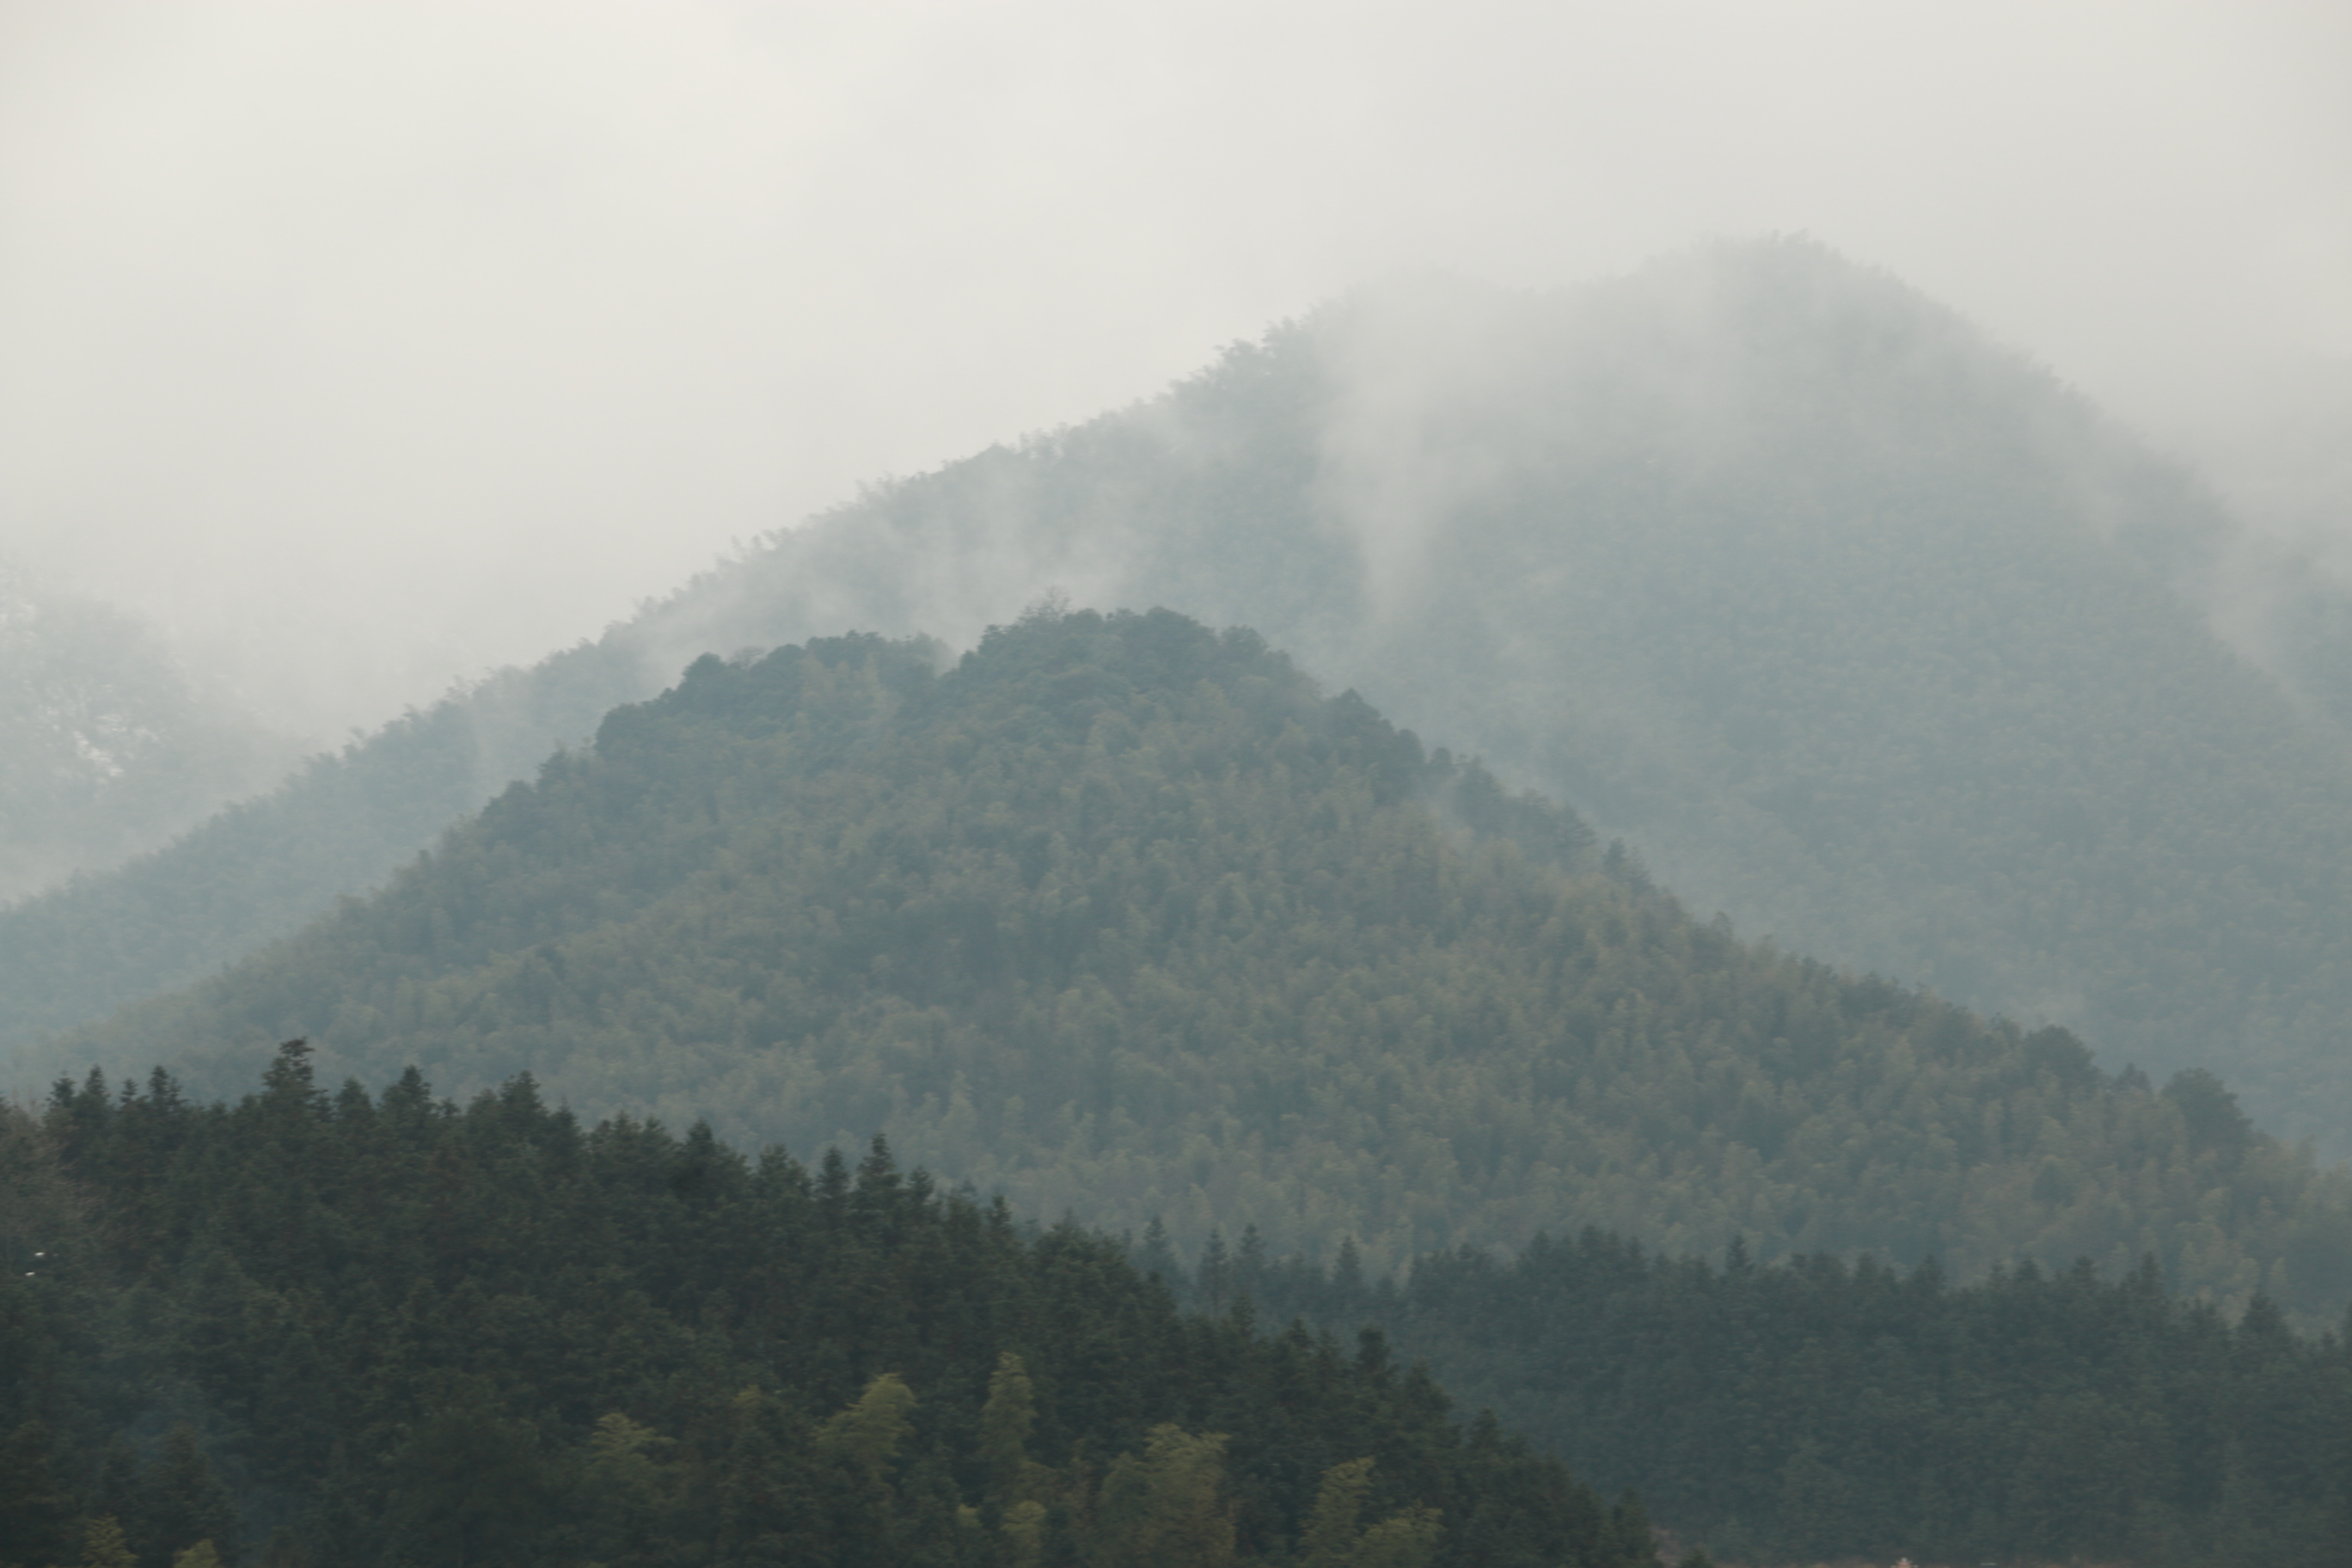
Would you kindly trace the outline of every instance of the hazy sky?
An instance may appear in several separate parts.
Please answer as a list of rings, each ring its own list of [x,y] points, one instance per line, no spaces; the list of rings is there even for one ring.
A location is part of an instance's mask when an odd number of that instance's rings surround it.
[[[2145,426],[2193,439],[2311,515],[2352,440],[2352,5],[2229,4],[1676,4],[893,3],[152,3],[0,0],[0,552],[158,620],[284,718],[326,731],[375,722],[466,673],[586,637],[745,539],[899,473],[1150,394],[1215,352],[1360,280],[1433,267],[1525,285],[1574,282],[1705,237],[1798,229],[1908,278]]]

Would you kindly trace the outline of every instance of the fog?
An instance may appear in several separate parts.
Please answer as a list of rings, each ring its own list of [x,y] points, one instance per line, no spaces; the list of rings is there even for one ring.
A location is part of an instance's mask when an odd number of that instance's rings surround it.
[[[2266,529],[2352,549],[2352,13],[2336,5],[1658,5],[603,4],[60,5],[0,0],[0,546],[46,580],[146,616],[276,721],[320,738],[375,723],[467,676],[584,637],[746,540],[895,475],[1149,395],[1217,351],[1366,280],[1440,269],[1517,286],[1573,282],[1711,237],[1802,231],[1943,299],[2212,473]]]

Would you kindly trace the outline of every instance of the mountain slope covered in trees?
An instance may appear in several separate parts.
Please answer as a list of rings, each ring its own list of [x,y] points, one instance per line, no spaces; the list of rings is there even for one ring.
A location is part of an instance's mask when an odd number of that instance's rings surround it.
[[[553,657],[529,672],[507,670],[428,710],[409,714],[338,754],[316,756],[270,790],[225,808],[171,844],[107,874],[85,877],[0,912],[0,1050],[8,1051],[140,998],[194,980],[298,928],[341,897],[376,886],[446,828],[567,742],[584,739],[612,705],[654,689],[628,650],[590,645]]]
[[[132,1095],[66,1088],[42,1121],[0,1107],[0,1560],[19,1563],[561,1564],[647,1568],[756,1563],[984,1568],[1285,1562],[1369,1568],[1517,1563],[1622,1568],[1656,1562],[1637,1503],[1613,1507],[1486,1422],[1463,1432],[1425,1375],[1392,1365],[1374,1335],[1349,1352],[1302,1332],[1260,1338],[1242,1320],[1185,1317],[1108,1242],[1066,1227],[1041,1234],[898,1168],[879,1145],[853,1172],[835,1154],[812,1171],[775,1152],[751,1162],[697,1129],[683,1137],[627,1119],[588,1129],[517,1080],[459,1112],[410,1072],[376,1096],[353,1084],[331,1096],[294,1044],[236,1105],[193,1103],[160,1073]]]
[[[234,1086],[274,1039],[308,1035],[331,1071],[386,1079],[411,1062],[458,1093],[525,1071],[585,1113],[627,1109],[806,1150],[884,1131],[904,1152],[1036,1211],[1118,1228],[1161,1216],[1181,1239],[1254,1223],[1278,1249],[1318,1251],[1351,1234],[1376,1268],[1462,1243],[1522,1245],[1541,1228],[1608,1226],[1681,1253],[1746,1233],[1763,1254],[1873,1248],[1906,1261],[1938,1254],[1963,1275],[2021,1256],[2126,1270],[2150,1252],[2189,1289],[2234,1307],[2263,1289],[2301,1313],[2334,1317],[2352,1291],[2352,1194],[2252,1127],[2211,1074],[2108,1076],[2064,1031],[1991,1024],[1926,994],[1783,955],[1691,919],[1576,820],[1395,731],[1352,694],[1330,700],[1255,637],[1159,613],[1026,616],[942,674],[929,646],[836,638],[737,664],[704,659],[671,694],[608,717],[592,750],[558,757],[375,895],[209,981],[69,1037],[51,1059],[61,1071],[165,1060],[206,1093]]]
[[[1368,1280],[1344,1258],[1328,1268],[1266,1258],[1256,1237],[1205,1249],[1196,1269],[1159,1265],[1195,1305],[1218,1310],[1246,1296],[1266,1320],[1384,1329],[1402,1353],[1425,1358],[1457,1397],[1489,1406],[1603,1486],[1636,1481],[1654,1513],[1718,1556],[1746,1562],[1883,1561],[2273,1564],[2335,1568],[2352,1561],[2352,1342],[2339,1329],[2301,1338],[2259,1297],[2235,1322],[2171,1294],[2152,1265],[2105,1281],[2086,1265],[2054,1273],[2027,1264],[1960,1285],[1931,1263],[1907,1272],[1818,1255],[1759,1268],[1736,1242],[1722,1264],[1652,1255],[1625,1239],[1590,1230],[1573,1240],[1541,1238],[1513,1258],[1465,1248],[1418,1259],[1408,1281]]]
[[[213,968],[383,873],[430,835],[401,768],[422,765],[469,806],[539,745],[582,735],[593,713],[650,693],[693,657],[860,629],[969,641],[1056,585],[1085,603],[1162,603],[1220,624],[1246,624],[1423,732],[1571,802],[1606,834],[1630,838],[1667,886],[1790,946],[2025,1021],[2068,1026],[2107,1064],[2221,1071],[2266,1124],[2352,1153],[2352,1065],[2338,1027],[2352,1012],[2352,761],[2339,727],[2212,636],[2199,598],[2231,531],[2202,489],[2105,426],[2084,403],[1902,285],[1799,241],[1702,250],[1608,284],[1535,296],[1436,285],[1346,300],[1243,348],[1158,401],[888,487],[770,542],[606,637],[359,752],[251,817],[113,881],[0,917],[0,995],[18,1041]],[[224,878],[250,842],[268,873]]]
[[[1083,600],[1145,599],[1258,628],[1325,679],[1355,686],[1387,713],[1570,801],[1602,831],[1633,838],[1667,886],[1797,950],[1929,985],[1955,1000],[2076,1030],[2108,1063],[2223,1070],[2268,1123],[2352,1154],[2352,1060],[2340,1043],[2352,1006],[2352,760],[2341,733],[2211,634],[2199,596],[2231,531],[2202,489],[2105,426],[2093,409],[1903,287],[1799,243],[1705,252],[1605,287],[1536,298],[1441,288],[1341,304],[1244,349],[1160,404],[914,479],[789,537],[704,595],[714,613],[758,606],[785,626],[831,620],[956,636],[1010,612],[1010,584],[1060,583]]]

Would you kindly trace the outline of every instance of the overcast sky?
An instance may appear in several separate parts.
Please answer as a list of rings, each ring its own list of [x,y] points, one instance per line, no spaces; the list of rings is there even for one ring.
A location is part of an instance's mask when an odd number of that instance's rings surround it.
[[[1706,237],[1801,230],[1939,296],[2144,426],[2273,478],[2281,511],[2309,501],[2352,433],[2352,5],[2231,4],[1702,4],[901,3],[155,3],[0,0],[0,552],[156,619],[286,719],[326,733],[375,722],[467,673],[589,636],[728,548],[895,474],[1145,396],[1215,353],[1359,281],[1433,267],[1518,285],[1575,282]]]

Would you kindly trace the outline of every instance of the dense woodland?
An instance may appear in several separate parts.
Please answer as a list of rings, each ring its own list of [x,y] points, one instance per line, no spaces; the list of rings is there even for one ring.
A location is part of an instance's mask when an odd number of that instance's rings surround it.
[[[2352,1076],[2336,1026],[2352,1009],[2352,754],[2337,699],[2347,605],[2312,574],[2273,582],[2264,668],[2216,638],[2212,594],[2245,577],[2243,539],[2194,478],[2149,456],[2053,379],[1896,281],[1797,240],[1704,248],[1614,281],[1539,296],[1443,286],[1344,300],[1267,334],[1156,401],[890,485],[764,542],[604,637],[405,720],[153,860],[0,914],[0,1049],[210,973],[377,880],[611,708],[655,693],[698,654],[777,647],[852,628],[970,643],[1057,584],[1087,604],[1166,605],[1217,625],[1251,625],[1336,689],[1352,686],[1400,722],[1571,804],[1603,834],[1633,842],[1663,884],[1783,946],[2025,1022],[2068,1026],[2109,1070],[2207,1068],[2229,1080],[2262,1125],[2352,1156]]]
[[[1149,1233],[1139,1254],[1212,1311],[1247,1297],[1266,1320],[1383,1328],[1403,1353],[1424,1358],[1460,1399],[1491,1407],[1599,1484],[1637,1484],[1656,1516],[1721,1556],[1748,1561],[2089,1562],[2196,1564],[2352,1563],[2352,1318],[2324,1336],[2298,1337],[2263,1298],[2235,1321],[2169,1292],[2155,1262],[2105,1280],[2085,1262],[2058,1272],[2026,1263],[1959,1286],[1932,1261],[1906,1272],[1820,1254],[1759,1268],[1737,1242],[1721,1266],[1650,1254],[1632,1240],[1591,1231],[1570,1242],[1542,1238],[1508,1259],[1467,1247],[1419,1259],[1406,1281],[1369,1280],[1352,1255],[1326,1268],[1294,1258],[1270,1262],[1255,1234],[1229,1251],[1221,1239],[1188,1271]]]
[[[1609,286],[1538,298],[1440,285],[1345,301],[1271,333],[1157,402],[891,486],[753,550],[603,637],[412,714],[145,858],[0,910],[0,1043],[20,1089],[62,1076],[45,1116],[0,1115],[0,1564],[412,1562],[1642,1563],[1652,1548],[1639,1509],[1583,1489],[1636,1488],[1685,1544],[1765,1563],[1840,1557],[2344,1565],[2352,1538],[2352,1173],[2316,1163],[2351,1152],[2352,723],[2337,689],[2352,610],[2316,581],[2279,582],[2267,668],[2215,638],[2202,596],[2238,542],[2208,496],[1945,311],[1801,242],[1701,251]],[[267,739],[215,726],[135,636],[2,602],[0,805],[39,852],[117,856]],[[1014,612],[1054,586],[1256,626],[1347,693],[1332,698],[1253,631],[1213,632],[1181,614]],[[1500,1417],[1457,1430],[1412,1357]],[[869,1147],[856,1170],[730,1149]]]
[[[1656,1561],[1639,1504],[1605,1501],[1487,1419],[1456,1426],[1436,1385],[1392,1359],[1380,1335],[1257,1334],[1245,1315],[1187,1316],[1111,1242],[1064,1226],[1044,1232],[897,1167],[879,1142],[855,1169],[830,1152],[814,1172],[776,1151],[750,1161],[697,1128],[684,1137],[625,1118],[588,1128],[518,1080],[459,1110],[410,1072],[382,1093],[323,1090],[298,1041],[236,1105],[193,1103],[160,1071],[142,1085],[60,1084],[44,1118],[1,1111],[0,1562],[22,1564],[1086,1564],[1114,1568],[1282,1562],[1331,1568],[1472,1564],[1624,1568]]]
[[[2212,1075],[2108,1075],[2070,1035],[1989,1022],[1922,993],[1784,955],[1691,918],[1576,820],[1399,732],[1351,694],[1330,699],[1248,634],[1213,634],[1181,616],[1037,613],[940,673],[929,647],[853,637],[695,668],[672,694],[612,715],[591,750],[557,758],[393,883],[219,977],[68,1040],[59,1071],[167,1060],[198,1092],[229,1093],[279,1037],[310,1037],[331,1072],[384,1080],[411,1062],[460,1095],[526,1071],[583,1114],[652,1113],[747,1144],[856,1147],[878,1129],[908,1156],[1037,1213],[1134,1230],[1159,1215],[1181,1245],[1254,1224],[1275,1251],[1324,1256],[1347,1236],[1378,1273],[1431,1251],[1602,1226],[1687,1254],[1746,1235],[1760,1256],[1870,1250],[1906,1264],[1934,1256],[1964,1278],[2022,1258],[2126,1273],[2150,1254],[2179,1287],[2235,1314],[2262,1290],[2309,1327],[2333,1322],[2352,1293],[2352,1205],[2345,1180],[2254,1130]]]
[[[661,682],[635,677],[635,656],[592,645],[553,657],[530,672],[503,671],[427,710],[410,713],[336,754],[313,756],[286,778],[255,777],[253,797],[224,807],[169,845],[105,874],[88,874],[0,910],[0,1052],[16,1053],[38,1037],[205,975],[304,924],[342,896],[376,885],[446,829],[562,745],[589,736],[614,703],[651,693]]]
[[[1971,1286],[1816,1256],[1769,1267],[1669,1260],[1598,1231],[1503,1258],[1471,1248],[1420,1259],[1406,1281],[1367,1280],[1351,1248],[1330,1268],[1268,1258],[1255,1233],[1181,1268],[1158,1226],[1123,1246],[1065,1225],[1045,1230],[898,1166],[879,1142],[859,1163],[741,1157],[698,1126],[683,1137],[627,1118],[588,1128],[519,1079],[458,1110],[411,1070],[383,1092],[323,1092],[299,1041],[236,1105],[194,1103],[159,1070],[144,1083],[60,1082],[43,1116],[1,1116],[0,1562],[22,1563],[1002,1563],[1629,1564],[1653,1563],[1652,1516],[1686,1550],[1762,1563],[1846,1558],[2338,1568],[2352,1558],[2352,1359],[2341,1334],[2302,1339],[2261,1299],[2234,1324],[2168,1291],[2152,1264],[2118,1281],[2021,1267]],[[1419,1356],[1485,1414],[1458,1427]],[[1619,1498],[1607,1505],[1544,1449]]]
[[[2238,532],[2194,476],[2156,459],[2048,375],[1898,283],[1799,241],[1701,250],[1612,283],[1544,296],[1441,286],[1346,300],[1244,346],[1161,402],[910,479],[790,535],[704,592],[713,617],[760,604],[780,626],[852,625],[960,637],[1008,615],[1007,583],[1062,584],[1086,602],[1165,604],[1216,623],[1244,624],[1404,724],[1573,805],[1603,835],[1633,841],[1664,886],[1800,952],[1921,984],[1988,1012],[2071,1027],[2109,1068],[2207,1068],[2230,1079],[2264,1124],[2352,1157],[2352,1075],[2336,1025],[2352,1011],[2352,754],[2341,726],[2216,634],[2213,608]],[[2325,684],[2326,639],[2294,634],[2292,689]],[[2314,633],[2340,605],[2311,585]]]

